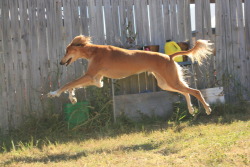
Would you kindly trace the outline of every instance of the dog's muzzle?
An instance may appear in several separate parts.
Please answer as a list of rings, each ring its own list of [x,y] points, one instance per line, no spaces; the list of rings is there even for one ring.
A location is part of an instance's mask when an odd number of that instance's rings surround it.
[[[62,61],[61,60],[60,65],[65,65],[66,63],[66,66],[70,64],[72,59],[73,58],[69,58],[66,62]]]

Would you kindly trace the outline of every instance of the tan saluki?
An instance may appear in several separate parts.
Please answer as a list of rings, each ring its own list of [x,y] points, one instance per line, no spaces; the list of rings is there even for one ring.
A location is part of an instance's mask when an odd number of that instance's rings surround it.
[[[81,35],[74,38],[71,43],[67,46],[65,55],[60,62],[61,65],[69,65],[78,59],[82,58],[88,60],[88,68],[86,73],[81,77],[67,84],[55,91],[48,94],[49,97],[58,97],[64,92],[69,92],[69,98],[73,104],[77,100],[74,95],[74,91],[76,88],[80,88],[92,85],[99,87],[103,86],[102,78],[105,77],[116,79],[124,78],[125,77],[147,71],[152,73],[157,79],[158,86],[164,90],[181,93],[185,96],[190,114],[194,115],[194,110],[191,103],[190,94],[197,98],[203,105],[207,114],[212,113],[208,103],[204,99],[200,91],[189,87],[184,80],[181,67],[173,60],[173,57],[180,55],[188,55],[192,61],[197,61],[200,65],[203,59],[207,58],[207,55],[211,54],[212,50],[211,47],[211,43],[205,40],[198,40],[193,48],[187,51],[181,51],[171,55],[167,55],[162,53],[138,50],[127,50],[113,46],[103,45],[96,45],[91,43],[91,38]]]

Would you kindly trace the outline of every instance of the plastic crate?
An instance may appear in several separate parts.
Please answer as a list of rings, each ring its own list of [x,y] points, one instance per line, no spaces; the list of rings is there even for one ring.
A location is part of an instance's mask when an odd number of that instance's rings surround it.
[[[83,123],[88,120],[89,116],[89,102],[85,101],[83,102],[78,102],[75,104],[71,104],[69,103],[64,105],[64,109],[65,119],[67,121],[69,129],[70,128],[72,128]]]

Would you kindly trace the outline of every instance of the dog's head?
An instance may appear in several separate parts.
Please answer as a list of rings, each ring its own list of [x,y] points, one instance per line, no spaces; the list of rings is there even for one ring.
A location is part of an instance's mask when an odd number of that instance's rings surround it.
[[[78,59],[80,58],[84,58],[84,52],[81,51],[85,45],[91,43],[91,39],[90,37],[86,37],[82,35],[79,36],[76,36],[68,46],[67,46],[65,55],[62,59],[60,63],[62,65],[66,65],[66,66],[72,63]]]

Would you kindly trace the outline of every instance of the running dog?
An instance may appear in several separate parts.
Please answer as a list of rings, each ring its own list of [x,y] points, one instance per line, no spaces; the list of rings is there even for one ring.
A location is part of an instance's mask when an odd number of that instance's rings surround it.
[[[181,51],[171,55],[167,55],[162,53],[138,50],[127,50],[125,49],[107,45],[97,45],[91,43],[91,38],[81,35],[75,37],[67,47],[65,56],[61,60],[60,64],[68,66],[78,59],[88,59],[88,68],[85,74],[81,77],[65,85],[56,91],[48,93],[48,97],[58,97],[64,92],[69,92],[69,97],[72,103],[76,103],[77,100],[74,95],[74,91],[75,89],[93,85],[101,88],[103,85],[102,78],[106,77],[115,79],[119,79],[143,72],[149,72],[153,74],[157,80],[157,83],[160,88],[164,90],[181,93],[185,96],[190,114],[194,115],[194,110],[191,102],[190,95],[192,95],[198,99],[203,105],[208,115],[211,113],[211,109],[208,103],[204,99],[200,91],[189,87],[185,81],[182,72],[182,68],[172,59],[176,56],[181,55],[187,55],[193,61],[197,61],[200,66],[205,58],[206,59],[208,55],[212,54],[212,50],[211,45],[213,44],[206,40],[198,40],[193,48],[187,51]]]

